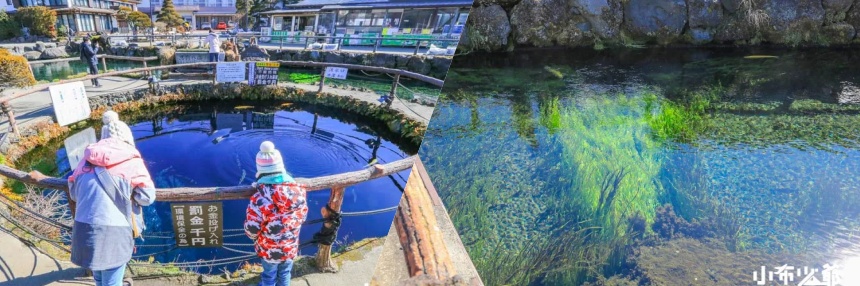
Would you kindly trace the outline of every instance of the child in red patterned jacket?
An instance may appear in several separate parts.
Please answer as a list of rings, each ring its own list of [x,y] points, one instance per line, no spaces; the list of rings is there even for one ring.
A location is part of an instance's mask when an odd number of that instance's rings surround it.
[[[260,151],[256,157],[257,173],[256,192],[251,198],[247,211],[244,227],[247,236],[255,241],[255,250],[261,258],[264,271],[261,275],[261,286],[288,286],[290,283],[293,260],[298,254],[300,228],[306,219],[308,210],[306,199],[306,187],[298,183],[286,172],[281,155],[272,142],[266,141],[260,145]]]

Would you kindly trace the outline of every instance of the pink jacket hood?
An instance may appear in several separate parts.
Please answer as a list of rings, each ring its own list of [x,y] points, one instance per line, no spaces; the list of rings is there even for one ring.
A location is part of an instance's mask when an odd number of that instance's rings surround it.
[[[107,138],[96,143],[89,145],[85,150],[83,159],[94,165],[99,166],[108,167],[116,165],[135,158],[141,158],[140,152],[130,145],[116,138]]]
[[[81,174],[93,171],[84,164],[88,162],[93,165],[105,167],[111,175],[121,177],[129,181],[133,187],[142,187],[140,188],[154,187],[154,184],[147,169],[139,151],[134,147],[117,138],[108,138],[90,145],[85,149],[83,158],[73,173],[68,180],[73,181]]]

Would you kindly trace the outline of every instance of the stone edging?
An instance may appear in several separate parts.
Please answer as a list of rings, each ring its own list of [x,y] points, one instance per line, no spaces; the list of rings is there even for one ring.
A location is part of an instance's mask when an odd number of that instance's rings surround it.
[[[389,130],[407,141],[419,146],[426,130],[426,125],[418,119],[394,109],[390,109],[383,106],[358,99],[326,92],[319,93],[306,91],[300,88],[284,86],[251,86],[244,84],[224,84],[214,85],[207,83],[188,85],[178,85],[163,87],[164,95],[154,95],[147,89],[99,95],[90,98],[90,106],[93,111],[90,120],[99,120],[101,114],[109,108],[121,114],[145,108],[164,104],[214,100],[269,100],[318,105],[326,107],[346,110],[352,113],[377,119],[385,123]],[[32,149],[64,135],[72,128],[61,127],[49,120],[32,123],[22,129],[23,138],[17,143],[2,142],[0,149],[6,157],[6,164],[13,165],[15,161]]]

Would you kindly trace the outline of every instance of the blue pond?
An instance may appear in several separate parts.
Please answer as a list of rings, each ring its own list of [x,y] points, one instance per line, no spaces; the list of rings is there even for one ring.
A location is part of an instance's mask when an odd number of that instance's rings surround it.
[[[319,109],[258,112],[262,110],[234,111],[232,107],[194,106],[168,112],[154,112],[150,119],[129,124],[135,136],[137,145],[158,188],[228,186],[252,184],[255,171],[255,156],[262,141],[271,140],[282,153],[287,170],[295,177],[308,178],[348,172],[365,168],[375,158],[380,164],[406,158],[409,154],[396,144],[384,139],[385,131],[372,124],[354,123],[361,120]],[[248,202],[244,200],[223,201],[225,248],[181,248],[172,250],[174,243],[169,203],[160,202],[144,209],[147,229],[144,233],[144,242],[138,242],[138,258],[145,261],[151,256],[162,262],[182,262],[240,257],[253,250],[252,243],[241,231]],[[346,188],[342,212],[357,212],[389,208],[398,205],[408,172],[403,172]],[[344,217],[338,233],[338,243],[345,245],[367,238],[386,236],[395,211],[389,211],[380,214]],[[309,192],[309,221],[321,218],[320,211],[328,200],[330,190]],[[65,147],[63,147],[56,151],[57,174],[68,174],[69,170]],[[322,224],[305,225],[301,231],[301,241],[309,241]],[[301,250],[301,255],[314,255],[317,251],[315,244]],[[208,272],[212,270],[201,266],[197,271]],[[327,113],[340,118],[326,117]],[[238,262],[226,266],[237,266]]]

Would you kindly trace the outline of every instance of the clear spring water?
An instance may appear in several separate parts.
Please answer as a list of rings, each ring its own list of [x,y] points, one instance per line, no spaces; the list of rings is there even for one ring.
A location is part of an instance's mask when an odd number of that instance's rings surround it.
[[[73,61],[38,64],[32,64],[31,67],[33,71],[35,79],[38,81],[46,81],[63,80],[84,73],[88,73],[88,68],[87,64],[79,60],[73,60]],[[107,60],[106,62],[109,70],[119,71],[144,67],[141,62],[123,61],[117,61]],[[158,65],[158,61],[147,62],[149,67]],[[101,63],[99,63],[100,72],[103,72]]]
[[[850,269],[860,268],[860,111],[860,65],[860,53],[849,50],[708,50],[692,49],[640,50],[543,50],[501,54],[474,54],[455,58],[420,153],[484,281],[489,284],[575,285],[585,282],[626,282],[659,285],[756,285],[753,273],[765,265],[770,272],[782,265],[822,270],[825,263],[841,265],[844,285],[860,282]],[[714,95],[698,117],[673,117],[671,106],[686,106],[697,92]],[[685,136],[660,136],[659,123],[672,121],[689,128]],[[516,250],[531,250],[537,261],[513,258]],[[571,243],[572,247],[541,247],[541,242]],[[610,193],[613,175],[622,174],[618,187]],[[792,274],[796,286],[807,272]],[[783,284],[778,275],[768,285]],[[670,215],[664,205],[672,205],[675,215]],[[774,57],[744,58],[750,55],[770,55]],[[562,72],[563,79],[555,78],[553,71]]]
[[[254,158],[262,141],[271,140],[281,152],[287,169],[295,177],[308,178],[348,172],[363,169],[374,157],[381,164],[404,158],[415,150],[415,146],[399,145],[385,139],[394,137],[378,125],[366,118],[353,117],[322,108],[292,106],[285,110],[258,107],[252,110],[236,111],[232,107],[248,103],[236,102],[191,106],[174,106],[163,110],[145,111],[141,117],[130,125],[136,139],[136,143],[158,188],[225,186],[246,185],[252,183],[256,171]],[[157,262],[178,262],[219,259],[246,255],[219,248],[187,248],[161,253],[172,247],[160,245],[174,244],[169,203],[157,202],[153,206],[144,208],[147,230],[143,233],[145,241],[138,244],[138,258],[146,261],[153,252]],[[399,201],[408,171],[347,187],[345,191],[343,212],[356,212],[381,209],[395,206]],[[390,212],[356,217],[345,217],[338,233],[338,242],[346,245],[366,238],[381,237],[387,235],[394,213]],[[223,201],[225,238],[225,244],[251,244],[241,231],[248,202],[244,200]],[[320,209],[328,202],[329,190],[309,192],[309,221],[321,218]],[[69,168],[65,148],[61,146],[56,152],[55,173],[67,175]],[[274,126],[253,124],[251,112],[274,113]],[[304,226],[301,231],[301,241],[309,241],[322,224]],[[31,158],[30,164],[45,169],[45,159]],[[315,255],[316,245],[302,250],[301,255]],[[229,246],[242,251],[253,251],[252,246]],[[191,269],[204,273],[223,268],[219,266],[214,269],[205,268]],[[237,262],[226,267],[236,267]]]

